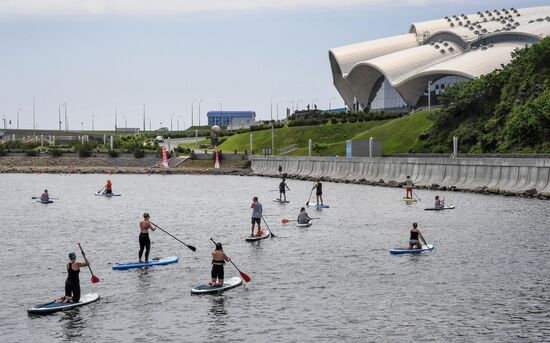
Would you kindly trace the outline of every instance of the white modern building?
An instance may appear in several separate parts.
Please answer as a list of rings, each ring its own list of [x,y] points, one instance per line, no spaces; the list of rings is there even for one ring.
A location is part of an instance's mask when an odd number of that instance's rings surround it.
[[[437,96],[451,84],[463,80],[472,79],[491,72],[510,62],[513,51],[535,43],[550,35],[550,6],[543,7],[498,9],[480,11],[474,14],[456,14],[439,19],[412,24],[407,34],[389,37],[330,49],[329,56],[334,84],[348,107],[355,110],[401,110],[423,106],[427,106],[429,97],[432,105],[436,102]]]

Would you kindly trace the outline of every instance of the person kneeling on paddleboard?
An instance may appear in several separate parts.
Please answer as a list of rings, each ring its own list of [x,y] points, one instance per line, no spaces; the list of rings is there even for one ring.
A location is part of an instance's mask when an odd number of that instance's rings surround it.
[[[212,253],[212,261],[211,280],[208,284],[215,287],[223,286],[224,280],[224,268],[225,262],[231,260],[223,251],[222,244],[218,242],[215,249]]]
[[[156,227],[149,222],[150,215],[148,213],[144,213],[143,216],[144,219],[139,224],[140,229],[139,242],[140,247],[139,252],[139,262],[142,263],[142,257],[144,248],[145,250],[145,263],[149,263],[149,256],[151,244],[149,237],[149,229],[155,232]]]
[[[287,201],[286,196],[286,190],[287,188],[290,192],[290,189],[286,183],[285,178],[282,178],[282,180],[280,184],[279,185],[279,190],[280,194],[279,199],[280,201]],[[284,200],[283,199],[284,196]]]
[[[253,199],[253,203],[251,205],[252,210],[253,208],[251,223],[252,223],[251,230],[251,236],[254,236],[254,229],[255,223],[257,223],[258,229],[258,236],[261,236],[262,232],[261,227],[261,220],[263,211],[261,203],[260,202],[259,204],[258,197],[254,197]]]
[[[321,205],[323,205],[322,190],[322,184],[319,178],[314,184],[313,188],[311,190],[316,189],[316,192],[317,206],[319,206],[319,200],[321,201]]]
[[[107,183],[105,187],[105,194],[112,194],[112,184],[110,180],[107,180]]]
[[[422,245],[419,239],[420,239],[425,242],[425,240],[418,227],[417,223],[413,223],[410,232],[409,250],[410,249],[422,249]]]
[[[79,302],[81,294],[79,280],[79,268],[89,266],[90,264],[84,253],[83,256],[85,262],[76,262],[76,253],[72,252],[69,255],[70,263],[67,264],[67,268],[68,276],[65,283],[65,296],[61,297],[58,301],[60,303],[66,303],[71,301],[76,303]]]
[[[304,207],[302,207],[298,216],[297,221],[300,224],[307,224],[309,223],[311,219],[307,213]]]
[[[412,199],[413,195],[413,183],[409,176],[407,176],[406,179],[405,183],[406,189],[406,195],[405,199]]]
[[[47,188],[42,195],[41,194],[40,200],[44,202],[49,201],[49,194]]]
[[[439,196],[435,196],[435,203],[434,207],[437,208],[443,208],[444,206],[444,200],[440,200],[440,197]]]

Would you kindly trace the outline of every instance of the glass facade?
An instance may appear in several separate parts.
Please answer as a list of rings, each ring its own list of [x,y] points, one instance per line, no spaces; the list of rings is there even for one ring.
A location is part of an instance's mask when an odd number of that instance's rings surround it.
[[[207,113],[208,123],[209,126],[216,125],[221,126],[240,125],[244,123],[249,125],[255,122],[255,112],[251,111],[222,111],[211,111]]]
[[[371,104],[371,111],[381,111],[406,109],[407,105],[400,95],[397,92],[389,83],[385,78],[381,87],[377,93]],[[431,89],[430,101],[432,106],[438,105],[438,96],[443,93],[444,93],[446,88],[455,83],[469,79],[459,76],[446,76],[431,83],[430,91]],[[428,93],[427,84],[424,93],[417,103],[416,107],[428,106]]]

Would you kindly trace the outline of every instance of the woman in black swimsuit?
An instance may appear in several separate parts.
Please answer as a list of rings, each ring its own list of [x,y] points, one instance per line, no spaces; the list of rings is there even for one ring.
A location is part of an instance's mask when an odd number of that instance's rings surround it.
[[[61,297],[57,302],[64,303],[71,302],[71,301],[76,303],[79,302],[81,294],[79,281],[79,277],[80,267],[85,267],[91,265],[83,252],[83,257],[86,262],[76,262],[76,253],[72,252],[69,255],[70,263],[67,264],[67,268],[68,276],[65,283],[65,296]]]

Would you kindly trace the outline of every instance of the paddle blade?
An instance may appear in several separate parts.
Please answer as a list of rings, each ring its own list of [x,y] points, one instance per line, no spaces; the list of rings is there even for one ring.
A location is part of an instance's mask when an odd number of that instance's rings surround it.
[[[247,281],[247,283],[251,281],[251,279],[248,275],[241,271],[239,271],[241,276],[246,283]]]
[[[284,224],[286,224],[290,221],[287,219],[283,219],[280,221]]]
[[[187,245],[187,247],[191,250],[195,252],[196,250],[197,249],[193,246]]]
[[[100,280],[97,276],[93,275],[92,274],[91,281],[91,282],[95,284],[95,283],[99,283],[100,281]]]

